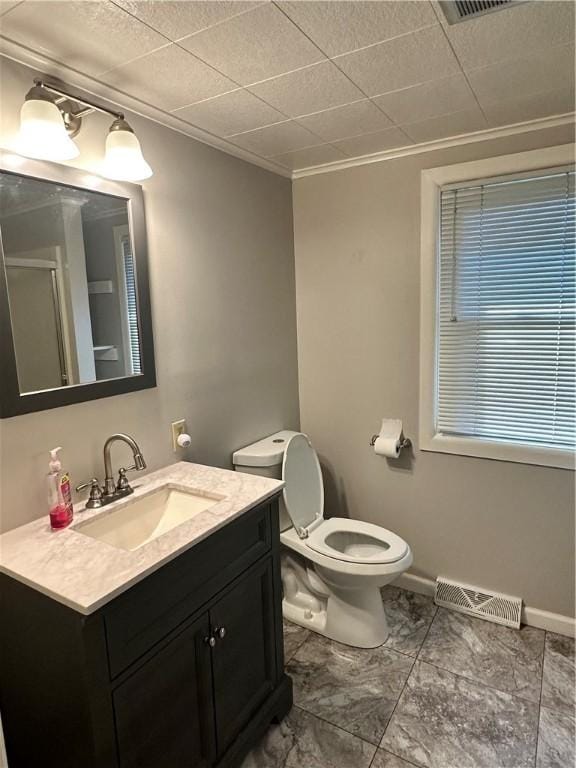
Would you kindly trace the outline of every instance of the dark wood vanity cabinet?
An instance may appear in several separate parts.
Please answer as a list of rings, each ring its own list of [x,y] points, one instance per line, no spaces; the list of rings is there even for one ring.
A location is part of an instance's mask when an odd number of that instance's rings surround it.
[[[155,655],[113,691],[113,701],[119,762],[122,768],[157,768],[161,766],[196,766],[203,768],[210,766],[215,755],[213,724],[213,700],[210,675],[210,647],[204,642],[209,630],[208,615],[203,615],[169,640]]]
[[[10,768],[232,768],[240,765],[247,751],[259,740],[272,720],[281,720],[292,703],[291,681],[284,673],[277,503],[274,499],[250,511],[202,541],[94,613],[85,617],[7,576],[2,576],[2,644],[0,662],[0,703]]]
[[[225,751],[236,737],[251,715],[273,691],[276,676],[272,563],[268,561],[260,564],[236,583],[210,610],[210,622],[216,643],[212,650],[212,669],[214,684],[214,703],[217,746],[221,752]]]

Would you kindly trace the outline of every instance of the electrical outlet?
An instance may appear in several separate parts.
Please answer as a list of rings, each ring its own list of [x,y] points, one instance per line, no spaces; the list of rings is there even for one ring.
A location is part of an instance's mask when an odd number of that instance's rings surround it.
[[[173,450],[175,453],[180,450],[177,441],[178,438],[181,434],[186,432],[186,421],[183,419],[171,423],[171,429]]]

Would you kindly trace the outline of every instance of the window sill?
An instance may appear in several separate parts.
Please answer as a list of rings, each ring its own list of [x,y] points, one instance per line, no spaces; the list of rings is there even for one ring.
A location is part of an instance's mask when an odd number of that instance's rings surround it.
[[[441,434],[436,434],[428,436],[421,436],[419,449],[426,451],[445,453],[496,460],[574,470],[576,469],[575,453],[569,450],[525,445],[471,438],[450,436]]]

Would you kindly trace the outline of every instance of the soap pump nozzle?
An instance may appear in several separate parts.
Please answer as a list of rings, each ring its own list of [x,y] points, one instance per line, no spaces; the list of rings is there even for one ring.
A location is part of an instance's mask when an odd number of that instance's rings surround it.
[[[51,459],[49,465],[50,472],[60,471],[62,467],[61,462],[58,456],[58,452],[62,450],[62,447],[57,447],[49,451]]]

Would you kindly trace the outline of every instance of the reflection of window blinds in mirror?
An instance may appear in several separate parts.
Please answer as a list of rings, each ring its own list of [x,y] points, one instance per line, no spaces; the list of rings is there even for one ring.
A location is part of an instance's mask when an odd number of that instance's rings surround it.
[[[140,353],[138,319],[135,269],[133,256],[131,250],[129,237],[122,237],[122,250],[126,292],[128,324],[130,348],[132,361],[132,371],[135,376],[142,373]]]

